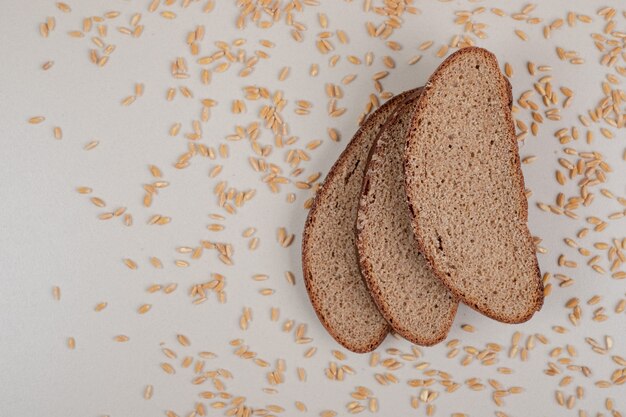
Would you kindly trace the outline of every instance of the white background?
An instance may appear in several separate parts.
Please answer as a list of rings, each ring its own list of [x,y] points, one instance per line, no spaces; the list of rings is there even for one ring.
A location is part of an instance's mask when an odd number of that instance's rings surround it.
[[[294,42],[284,21],[265,31],[249,25],[243,32],[235,28],[235,2],[220,1],[213,13],[201,14],[201,4],[170,8],[179,16],[172,21],[147,12],[148,1],[73,1],[71,14],[60,13],[53,1],[3,1],[0,17],[0,316],[0,416],[158,416],[171,409],[182,416],[190,412],[204,387],[191,384],[192,370],[179,367],[181,358],[207,349],[219,355],[205,369],[230,369],[235,379],[225,381],[230,394],[247,397],[248,405],[258,408],[277,403],[287,410],[281,415],[297,415],[294,400],[305,402],[312,416],[330,408],[345,416],[350,393],[357,385],[371,388],[380,402],[380,415],[425,415],[424,405],[411,412],[410,397],[420,391],[405,384],[408,379],[427,378],[409,362],[397,374],[399,384],[379,387],[368,364],[369,356],[347,353],[325,333],[308,302],[300,271],[300,236],[306,215],[302,203],[313,194],[289,184],[273,195],[246,162],[252,151],[245,141],[230,143],[231,158],[221,161],[194,158],[190,167],[180,171],[171,166],[187,146],[181,133],[176,139],[166,133],[174,122],[182,123],[184,133],[199,116],[201,98],[218,100],[201,142],[215,147],[239,125],[256,120],[261,102],[247,102],[248,113],[236,117],[229,112],[232,99],[243,99],[242,86],[255,84],[282,91],[289,104],[283,114],[301,145],[316,138],[325,140],[304,166],[305,174],[326,173],[357,127],[356,120],[373,88],[370,76],[384,69],[381,56],[392,55],[398,65],[383,82],[386,90],[396,93],[423,84],[441,60],[435,51],[463,29],[454,24],[454,11],[499,6],[508,13],[519,12],[525,2],[417,2],[422,15],[404,15],[405,23],[391,38],[404,46],[396,53],[365,33],[365,21],[382,22],[380,16],[364,13],[362,2],[325,1],[295,17],[309,27],[301,44]],[[581,126],[576,117],[595,105],[602,96],[600,84],[606,74],[590,35],[601,31],[604,23],[596,14],[601,3],[556,1],[540,5],[532,14],[550,22],[570,10],[592,16],[595,22],[556,31],[548,42],[540,35],[543,24],[531,25],[485,12],[476,19],[487,24],[488,38],[479,42],[514,67],[514,97],[533,86],[524,66],[528,60],[553,66],[554,85],[566,85],[576,92],[572,108],[563,111],[563,121],[544,123],[537,138],[529,137],[520,147],[520,156],[538,155],[536,163],[523,166],[527,185],[531,190],[529,227],[549,253],[539,256],[542,271],[567,274],[577,281],[569,288],[556,287],[541,311],[527,324],[513,326],[496,323],[462,306],[449,336],[480,349],[488,342],[500,343],[507,351],[513,331],[545,334],[551,343],[531,350],[528,363],[499,354],[499,365],[514,368],[513,375],[496,374],[496,366],[460,365],[461,356],[447,360],[445,346],[421,349],[431,368],[446,371],[461,385],[467,378],[496,379],[506,386],[522,386],[525,392],[505,398],[502,410],[512,416],[575,416],[580,407],[592,415],[604,409],[605,397],[613,397],[622,414],[626,408],[623,386],[603,390],[593,386],[616,368],[609,355],[626,355],[624,316],[612,312],[626,291],[624,282],[594,273],[576,251],[563,245],[563,237],[574,237],[589,215],[601,217],[624,208],[601,196],[575,220],[538,211],[536,201],[552,204],[560,188],[553,177],[562,148],[552,134],[561,127]],[[213,41],[245,38],[248,53],[261,49],[257,39],[271,39],[277,45],[246,80],[231,71],[215,75],[209,87],[199,84],[199,69],[184,43],[186,34],[201,23],[207,28],[201,54],[216,50]],[[586,395],[571,411],[557,405],[553,396],[560,378],[544,375],[551,349],[570,343],[580,352],[574,363],[591,367],[592,377],[570,372],[575,382],[562,390],[569,396],[577,384],[585,387]],[[110,22],[107,41],[117,46],[107,65],[101,69],[88,61],[89,38],[73,39],[66,32],[80,29],[83,18],[114,10],[123,14]],[[436,414],[493,415],[492,388],[477,393],[464,386],[450,395],[434,384]],[[221,179],[240,189],[257,189],[257,196],[227,222],[224,232],[208,232],[209,213],[222,213],[211,190]],[[614,169],[605,187],[622,197],[626,192],[623,132],[610,141],[600,136],[595,125],[596,141],[591,147],[580,140],[572,148],[600,151]],[[241,339],[274,367],[278,357],[287,360],[286,381],[274,396],[264,393],[267,369],[234,356],[229,340]],[[331,30],[344,29],[351,40],[348,45],[335,44],[342,59],[334,69],[315,47],[318,11],[327,13]],[[211,251],[184,270],[172,263],[189,257],[175,251],[178,246],[196,246],[203,239],[234,243],[234,266],[223,265]],[[212,272],[226,275],[227,304],[218,304],[214,297],[204,304],[193,306],[187,292],[193,283],[208,281]],[[610,319],[602,324],[591,321],[593,306],[584,306],[583,324],[571,327],[563,303],[573,296],[585,301],[598,293]],[[118,220],[98,221],[101,210],[75,191],[77,186],[88,186],[112,208],[126,206],[136,222],[128,229]],[[340,102],[349,112],[335,120],[326,116],[325,82],[338,83],[348,73],[358,74]],[[153,181],[147,168],[151,163],[161,168],[170,186],[159,193],[150,209],[142,207],[143,184]],[[333,359],[332,348],[349,354],[346,362],[358,372],[342,382],[326,380],[323,370]],[[306,325],[312,344],[300,345],[280,327],[287,318]],[[138,40],[116,32],[138,11],[146,30]],[[174,80],[169,73],[169,64],[178,56],[185,56],[190,67],[191,80]],[[593,234],[584,244],[624,237],[624,220],[617,220],[601,234]],[[607,356],[593,353],[583,338],[591,336],[602,343],[606,334],[614,338],[614,347]],[[557,59],[555,46],[578,51],[587,63],[577,67]],[[257,252],[249,252],[240,234],[248,226],[257,227],[261,243]],[[296,234],[295,244],[285,250],[275,241],[278,226]],[[165,101],[167,88],[187,85],[196,96]],[[129,107],[120,106],[137,81],[145,84],[145,94]],[[55,15],[58,26],[47,40],[38,35],[38,24]],[[372,67],[349,65],[346,54],[362,57],[371,50],[376,58]],[[144,290],[151,284],[179,284],[174,294],[149,294]],[[309,117],[293,113],[297,99],[308,99],[315,105]],[[238,325],[243,306],[252,308],[253,320],[245,333]],[[169,226],[149,226],[146,219],[156,213],[173,217]],[[411,344],[389,337],[377,351],[393,347],[408,352]],[[577,269],[559,268],[555,260],[563,253],[580,264]],[[343,134],[340,144],[327,140],[326,127],[335,127]],[[170,362],[161,352],[162,344],[176,350],[180,359]],[[286,168],[284,150],[275,149],[270,160]],[[219,178],[210,179],[207,172],[218,162],[225,166]],[[151,255],[162,259],[166,268],[156,271],[147,261]],[[158,365],[166,361],[174,364],[178,373],[167,376]],[[282,66],[291,66],[291,76],[282,83],[276,79]],[[146,384],[154,384],[154,396],[148,402],[141,397]],[[175,340],[179,332],[190,338],[192,345],[184,349]],[[279,323],[269,320],[270,306],[281,307]],[[320,64],[320,75],[313,79],[307,74],[311,63]],[[122,258],[134,259],[140,266],[135,272],[124,266]],[[297,381],[296,366],[307,369],[307,383]],[[432,48],[421,53],[416,47],[427,39],[436,41]],[[296,273],[296,287],[286,284],[284,271]],[[303,359],[303,352],[312,345],[319,349],[312,359]],[[153,304],[151,312],[140,316],[136,309],[143,303]],[[28,119],[41,114],[47,118],[43,124],[29,125]],[[550,329],[555,325],[567,326],[569,333],[560,336]],[[530,35],[524,43],[512,31],[517,27]],[[53,139],[53,126],[63,127],[63,140]],[[262,273],[271,276],[267,282],[254,282],[251,276]],[[52,286],[61,287],[62,301],[52,299]],[[112,341],[119,333],[131,337],[127,344]],[[406,62],[420,52],[424,58],[412,67]],[[109,307],[97,314],[93,306],[105,300]],[[91,152],[82,149],[91,140],[101,141]],[[478,330],[470,335],[459,327],[470,323]],[[272,136],[264,130],[260,143],[272,144]],[[286,204],[287,192],[297,193],[296,203]],[[260,288],[275,288],[273,296],[259,295]],[[67,349],[67,337],[76,338],[76,350]],[[618,15],[616,30],[624,30],[626,20]],[[40,66],[50,59],[55,64],[46,72]],[[577,189],[570,182],[565,189],[571,196]],[[209,410],[210,415],[222,415],[224,410]]]

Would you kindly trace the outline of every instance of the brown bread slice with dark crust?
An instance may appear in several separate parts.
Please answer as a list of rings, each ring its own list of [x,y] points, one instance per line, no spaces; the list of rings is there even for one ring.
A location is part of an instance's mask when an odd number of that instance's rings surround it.
[[[379,134],[370,154],[361,194],[357,220],[357,246],[362,274],[378,309],[396,333],[418,345],[432,345],[444,340],[451,326],[458,307],[458,300],[435,275],[425,259],[418,251],[414,239],[404,186],[403,159],[406,138],[418,100],[420,92],[416,92],[400,105],[394,116],[389,119]]]
[[[302,262],[305,285],[314,308],[321,322],[331,335],[342,345],[353,352],[368,352],[376,348],[389,332],[388,324],[378,311],[369,293],[360,273],[355,245],[355,226],[362,181],[370,149],[385,122],[409,93],[405,93],[391,99],[367,118],[333,166],[316,196],[305,225],[302,247]]]
[[[438,277],[466,304],[492,318],[506,323],[519,323],[527,320],[542,307],[543,288],[533,241],[527,226],[528,209],[515,132],[511,112],[512,96],[511,87],[500,71],[495,56],[484,49],[472,47],[459,50],[445,60],[430,78],[419,100],[407,140],[404,162],[406,192],[411,212],[413,229],[421,252],[427,258]]]

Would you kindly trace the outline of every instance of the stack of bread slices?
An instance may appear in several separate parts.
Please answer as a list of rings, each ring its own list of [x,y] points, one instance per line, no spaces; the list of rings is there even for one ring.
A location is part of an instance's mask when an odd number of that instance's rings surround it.
[[[429,346],[446,339],[460,301],[489,317],[505,323],[526,322],[543,304],[543,288],[532,238],[527,226],[527,203],[511,110],[512,100],[511,86],[500,71],[496,57],[484,49],[471,47],[459,50],[446,59],[432,75],[425,86],[399,94],[380,107],[362,125],[330,171],[316,198],[305,225],[302,252],[303,273],[308,294],[320,321],[339,343],[353,352],[367,352],[376,348],[391,330],[415,344]]]

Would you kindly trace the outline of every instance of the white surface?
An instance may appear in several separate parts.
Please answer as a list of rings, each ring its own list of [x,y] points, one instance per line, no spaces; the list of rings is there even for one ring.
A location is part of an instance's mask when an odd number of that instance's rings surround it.
[[[200,112],[199,99],[211,97],[219,102],[204,130],[204,143],[214,146],[239,125],[255,121],[261,102],[249,102],[246,115],[230,115],[231,100],[243,97],[241,86],[256,84],[283,91],[289,103],[283,114],[302,145],[312,139],[325,139],[305,167],[305,175],[328,169],[356,129],[356,119],[373,88],[369,77],[384,68],[380,57],[391,54],[399,65],[383,83],[387,91],[397,92],[422,84],[441,60],[435,56],[439,46],[461,31],[453,22],[455,10],[498,6],[510,13],[519,11],[525,2],[460,2],[419,4],[421,16],[405,15],[406,23],[391,37],[405,47],[395,53],[380,40],[366,36],[365,21],[381,22],[380,16],[364,14],[360,0],[352,3],[326,1],[296,17],[309,27],[302,45],[292,40],[283,22],[266,31],[249,26],[245,31],[235,30],[235,2],[220,2],[211,14],[200,14],[200,3],[183,10],[176,5],[177,19],[169,21],[147,11],[148,1],[75,1],[70,14],[59,13],[52,1],[4,1],[0,22],[1,73],[0,86],[0,278],[0,416],[158,416],[169,410],[187,416],[202,392],[213,387],[191,385],[192,371],[179,368],[181,358],[207,349],[218,354],[205,369],[226,368],[235,376],[226,382],[229,394],[245,396],[254,408],[276,403],[287,409],[282,415],[297,415],[294,400],[305,402],[311,416],[329,408],[345,416],[350,393],[357,385],[371,388],[380,402],[380,415],[424,415],[425,407],[411,411],[409,398],[420,391],[405,384],[408,379],[427,378],[409,363],[396,373],[401,383],[382,387],[373,378],[375,370],[367,366],[369,355],[348,354],[347,363],[358,372],[342,382],[327,381],[322,370],[333,360],[331,349],[346,352],[325,333],[308,302],[300,272],[300,235],[306,214],[301,205],[312,194],[289,185],[273,195],[246,163],[251,151],[246,141],[230,143],[231,155],[218,179],[210,179],[207,172],[216,162],[195,158],[188,169],[176,170],[171,166],[186,149],[186,139],[166,134],[173,122],[182,122],[184,133]],[[448,338],[481,348],[490,341],[509,347],[513,332],[546,334],[550,346],[537,345],[527,363],[501,355],[498,365],[514,368],[514,375],[497,375],[496,366],[460,365],[461,356],[447,360],[445,345],[421,349],[432,368],[448,372],[459,384],[472,377],[496,379],[506,386],[523,386],[525,393],[504,398],[503,411],[512,416],[575,416],[579,407],[592,414],[604,410],[604,398],[615,397],[617,410],[625,410],[624,386],[601,390],[593,386],[616,368],[609,355],[626,355],[625,318],[612,312],[625,291],[624,282],[595,274],[576,251],[563,245],[563,237],[574,237],[588,215],[604,216],[621,209],[617,202],[601,197],[575,221],[538,211],[536,201],[551,203],[560,188],[553,178],[561,147],[552,135],[558,128],[579,125],[576,117],[601,99],[600,85],[605,73],[589,35],[603,28],[596,3],[556,1],[541,5],[532,13],[546,21],[565,16],[565,8],[593,16],[594,23],[556,31],[549,43],[540,36],[542,28],[485,13],[478,20],[488,24],[488,38],[480,42],[516,69],[512,81],[515,97],[533,85],[525,69],[526,60],[553,65],[555,84],[570,86],[577,93],[572,108],[563,111],[563,121],[544,123],[539,138],[529,137],[520,149],[521,156],[538,155],[538,161],[524,168],[530,199],[530,227],[550,253],[539,256],[542,271],[566,274],[577,280],[570,288],[555,288],[541,312],[525,325],[513,326],[495,323],[462,306]],[[184,43],[186,33],[202,23],[208,29],[201,51],[215,51],[212,41],[246,38],[249,53],[260,48],[255,39],[270,39],[278,45],[246,80],[230,72],[215,75],[209,87],[198,84],[199,70]],[[585,386],[586,395],[571,411],[557,405],[553,396],[560,378],[544,375],[550,348],[573,343],[580,354],[573,362],[593,369],[590,379],[572,371],[574,382],[562,390],[569,396],[577,385]],[[107,65],[100,69],[88,61],[89,38],[71,39],[65,32],[80,29],[82,17],[119,9],[124,15],[110,22],[108,41],[118,46]],[[338,46],[336,54],[362,56],[370,50],[377,56],[373,66],[353,66],[344,57],[334,69],[314,47],[318,11],[327,13],[331,30],[344,29],[351,44]],[[465,386],[449,395],[437,383],[430,388],[440,392],[435,415],[494,415],[490,388],[475,393]],[[221,179],[240,189],[257,188],[257,196],[234,216],[228,216],[225,232],[207,232],[208,214],[219,212],[212,189]],[[625,189],[623,132],[608,142],[595,129],[597,140],[591,148],[580,141],[572,147],[601,151],[613,167],[606,188],[623,197]],[[287,360],[286,382],[275,396],[264,393],[267,369],[236,357],[228,341],[239,338],[274,367],[278,357]],[[184,270],[172,263],[189,257],[174,251],[179,246],[196,246],[202,238],[234,243],[234,267],[223,266],[210,250]],[[219,305],[215,299],[195,307],[187,294],[190,284],[207,281],[213,271],[226,275],[228,303]],[[611,319],[603,323],[591,322],[592,306],[585,306],[583,324],[575,329],[568,321],[564,301],[575,296],[584,301],[598,293]],[[98,221],[99,210],[74,188],[87,185],[113,209],[125,205],[135,218],[134,227],[124,227],[120,220]],[[327,118],[324,82],[338,82],[349,73],[359,74],[339,103],[350,110],[343,118]],[[158,165],[171,185],[160,192],[151,208],[142,208],[142,184],[152,181],[148,164]],[[307,324],[307,335],[315,339],[310,345],[294,344],[294,334],[280,331],[287,318]],[[115,32],[135,12],[141,12],[145,31],[139,40]],[[557,60],[555,46],[578,50],[588,63],[578,67]],[[191,80],[174,80],[168,66],[178,56],[187,57]],[[601,342],[610,334],[616,344],[608,355],[594,354],[583,338],[592,337]],[[240,233],[248,226],[255,226],[262,241],[257,252],[249,252]],[[623,219],[584,241],[624,237]],[[196,97],[184,100],[179,91],[173,103],[165,100],[166,88],[189,85]],[[129,107],[119,105],[137,82],[145,83],[145,94]],[[406,64],[421,41],[437,41],[414,67]],[[289,249],[279,247],[275,230],[282,226],[298,237]],[[58,26],[48,39],[40,38],[37,24],[54,15]],[[144,288],[153,283],[166,284],[179,283],[174,294],[148,294]],[[248,331],[240,331],[238,324],[243,306],[252,307],[254,319]],[[304,117],[292,113],[297,98],[314,102],[312,114]],[[172,223],[162,227],[145,225],[150,214],[171,215]],[[377,351],[393,347],[408,352],[410,343],[389,337]],[[580,264],[578,269],[559,268],[555,261],[562,252]],[[337,127],[343,136],[339,145],[327,139],[326,127]],[[161,343],[179,352],[179,360],[171,362],[160,352]],[[165,375],[158,364],[168,361],[177,365],[176,375]],[[158,271],[148,264],[148,256],[161,257],[166,267]],[[284,166],[285,150],[275,149],[269,160]],[[181,332],[192,340],[191,348],[179,347],[175,338]],[[154,384],[154,397],[148,402],[141,397],[146,384]],[[122,262],[123,257],[137,260],[140,269],[131,272]],[[296,273],[297,286],[289,286],[282,275],[288,270]],[[281,307],[279,323],[269,321],[270,306]],[[292,66],[288,81],[276,81],[281,67]],[[531,39],[523,43],[513,34],[514,27],[526,31]],[[320,75],[314,79],[307,75],[311,63],[320,63]],[[65,138],[57,142],[52,135],[53,126],[62,126]],[[307,369],[307,383],[297,381],[296,366]],[[40,114],[47,118],[41,125],[28,125],[27,119]],[[250,277],[258,272],[270,275],[268,282],[255,282]],[[52,300],[52,286],[61,286],[62,301]],[[570,328],[565,336],[550,331],[554,324]],[[319,350],[311,360],[302,358],[309,345]],[[154,305],[147,315],[136,314],[143,302]],[[469,335],[459,327],[470,322],[478,331]],[[96,138],[101,144],[88,152],[82,146]],[[129,343],[112,342],[118,333],[130,336]],[[96,314],[93,306],[102,301],[109,302],[105,310]],[[296,192],[297,202],[286,204],[286,192]],[[47,59],[56,62],[48,72],[39,68]],[[260,143],[272,144],[272,136],[264,130]],[[76,350],[67,349],[66,339],[76,337]],[[275,288],[273,296],[260,296],[259,289]],[[208,415],[222,415],[222,410],[210,410]]]

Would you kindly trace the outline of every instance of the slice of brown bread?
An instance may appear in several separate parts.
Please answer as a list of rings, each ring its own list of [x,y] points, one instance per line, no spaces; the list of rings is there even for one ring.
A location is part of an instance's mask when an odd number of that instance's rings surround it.
[[[367,352],[376,348],[385,337],[389,329],[387,323],[378,311],[361,277],[355,245],[355,226],[360,192],[368,154],[382,126],[398,105],[406,98],[407,93],[393,98],[378,109],[365,121],[331,169],[324,183],[318,192],[307,219],[303,235],[302,252],[302,266],[306,288],[317,315],[330,334],[343,346],[354,352]]]
[[[543,288],[532,238],[527,226],[528,209],[511,111],[512,97],[511,87],[500,71],[495,56],[484,49],[472,47],[459,50],[445,60],[430,78],[419,100],[407,141],[404,162],[406,192],[411,212],[413,228],[420,250],[428,260],[439,278],[465,303],[486,315],[502,322],[517,323],[526,321],[541,308],[543,301]]]
[[[418,251],[414,239],[404,186],[403,157],[406,137],[419,96],[418,91],[403,103],[382,129],[371,152],[363,184],[357,219],[357,245],[361,270],[372,297],[382,315],[396,332],[411,342],[421,345],[432,345],[444,340],[451,326],[458,307],[458,301],[441,281],[435,276],[428,263]]]

